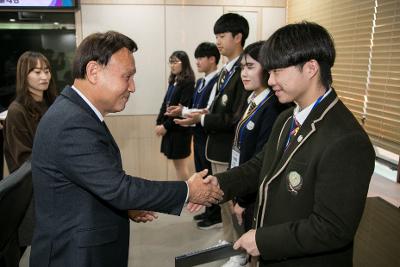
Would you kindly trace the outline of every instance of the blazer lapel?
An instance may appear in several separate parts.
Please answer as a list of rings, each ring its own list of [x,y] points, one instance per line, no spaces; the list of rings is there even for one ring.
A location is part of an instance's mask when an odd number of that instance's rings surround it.
[[[120,153],[119,149],[114,139],[105,123],[106,122],[101,122],[97,115],[95,113],[85,101],[70,87],[66,87],[61,93],[61,95],[69,99],[80,107],[86,112],[90,114],[96,121],[104,127],[106,134],[109,139],[111,144],[118,154]]]
[[[262,204],[266,208],[268,186],[272,181],[282,173],[290,161],[301,146],[308,142],[310,136],[317,131],[319,122],[324,119],[324,117],[339,100],[333,88],[328,96],[311,112],[301,127],[295,138],[292,141],[286,149],[285,148],[290,128],[290,124],[292,116],[289,117],[282,128],[280,136],[277,143],[277,155],[275,158],[273,165],[271,175],[266,174],[261,183],[259,189],[260,198],[259,199],[259,208]],[[265,212],[262,212],[260,221],[257,217],[257,223],[261,224],[256,227],[262,226],[264,219]]]

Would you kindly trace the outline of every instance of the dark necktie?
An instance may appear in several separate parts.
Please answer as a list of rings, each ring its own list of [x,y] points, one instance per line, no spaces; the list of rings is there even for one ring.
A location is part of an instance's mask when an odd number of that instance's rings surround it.
[[[219,92],[221,89],[221,85],[225,83],[226,75],[227,77],[227,72],[226,68],[223,68],[219,76],[218,82],[218,86],[217,88]]]
[[[202,90],[204,88],[205,84],[205,78],[201,78],[203,79],[201,80],[199,90]]]

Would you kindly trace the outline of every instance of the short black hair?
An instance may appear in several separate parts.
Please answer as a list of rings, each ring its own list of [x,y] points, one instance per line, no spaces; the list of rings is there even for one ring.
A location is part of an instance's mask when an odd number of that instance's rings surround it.
[[[261,49],[260,60],[266,71],[279,68],[283,68],[291,66],[298,66],[302,67],[306,62],[313,59],[317,61],[320,67],[320,78],[323,85],[328,89],[332,83],[332,78],[331,69],[334,64],[336,54],[333,39],[327,30],[322,26],[312,22],[303,21],[299,23],[289,24],[277,30],[266,42]]]
[[[86,75],[86,68],[87,64],[91,61],[95,61],[102,65],[106,66],[108,63],[112,55],[121,49],[126,48],[133,53],[133,52],[137,51],[138,48],[135,42],[130,38],[118,32],[112,31],[108,31],[104,33],[94,33],[86,37],[77,48],[73,62],[72,70],[73,78],[76,79],[84,79]]]
[[[220,59],[220,53],[217,47],[214,43],[208,42],[204,42],[200,44],[199,44],[196,49],[194,53],[195,58],[205,57],[209,58],[214,56],[216,64],[218,64]]]
[[[245,41],[247,38],[249,34],[249,25],[246,19],[242,16],[238,14],[234,13],[227,13],[223,15],[216,21],[216,22],[214,26],[214,34],[218,34],[228,32],[232,33],[233,37],[240,33],[242,34],[242,37],[241,44],[243,48],[245,44]]]
[[[247,46],[244,50],[242,54],[242,59],[243,57],[246,61],[246,55],[250,56],[252,58],[257,61],[263,66],[259,60],[260,56],[260,52],[262,47],[265,42],[266,41],[258,41]],[[263,86],[268,87],[268,85],[269,73],[263,69],[262,72],[261,81]]]

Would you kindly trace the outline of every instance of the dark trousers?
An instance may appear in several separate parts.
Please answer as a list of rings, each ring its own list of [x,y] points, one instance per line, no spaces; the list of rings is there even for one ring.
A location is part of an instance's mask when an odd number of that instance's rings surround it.
[[[205,149],[206,145],[207,135],[201,126],[196,126],[193,130],[194,153],[194,159],[196,172],[202,171],[204,169],[208,169],[208,174],[212,175],[211,164],[206,158],[205,153]],[[217,219],[221,217],[220,210],[220,205],[213,205],[210,207],[206,207],[206,211],[207,217],[213,219]]]

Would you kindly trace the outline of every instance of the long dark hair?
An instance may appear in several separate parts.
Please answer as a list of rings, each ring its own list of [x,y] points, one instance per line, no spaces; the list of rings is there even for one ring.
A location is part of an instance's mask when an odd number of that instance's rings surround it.
[[[182,69],[180,73],[176,75],[171,72],[168,80],[169,84],[174,83],[175,81],[179,84],[185,81],[190,81],[194,82],[195,80],[195,76],[191,66],[189,58],[186,52],[182,51],[174,51],[169,58],[170,61],[175,58],[179,59],[182,63]]]
[[[43,114],[40,108],[37,103],[33,98],[29,91],[28,76],[30,72],[36,68],[38,61],[44,66],[49,69],[50,73],[52,73],[50,64],[47,58],[42,54],[38,52],[28,51],[22,54],[19,59],[17,64],[16,81],[16,101],[23,105],[27,110],[34,120],[39,120]],[[52,74],[50,81],[48,89],[44,92],[43,97],[43,101],[49,106],[53,103],[57,95],[57,93],[55,81]]]

